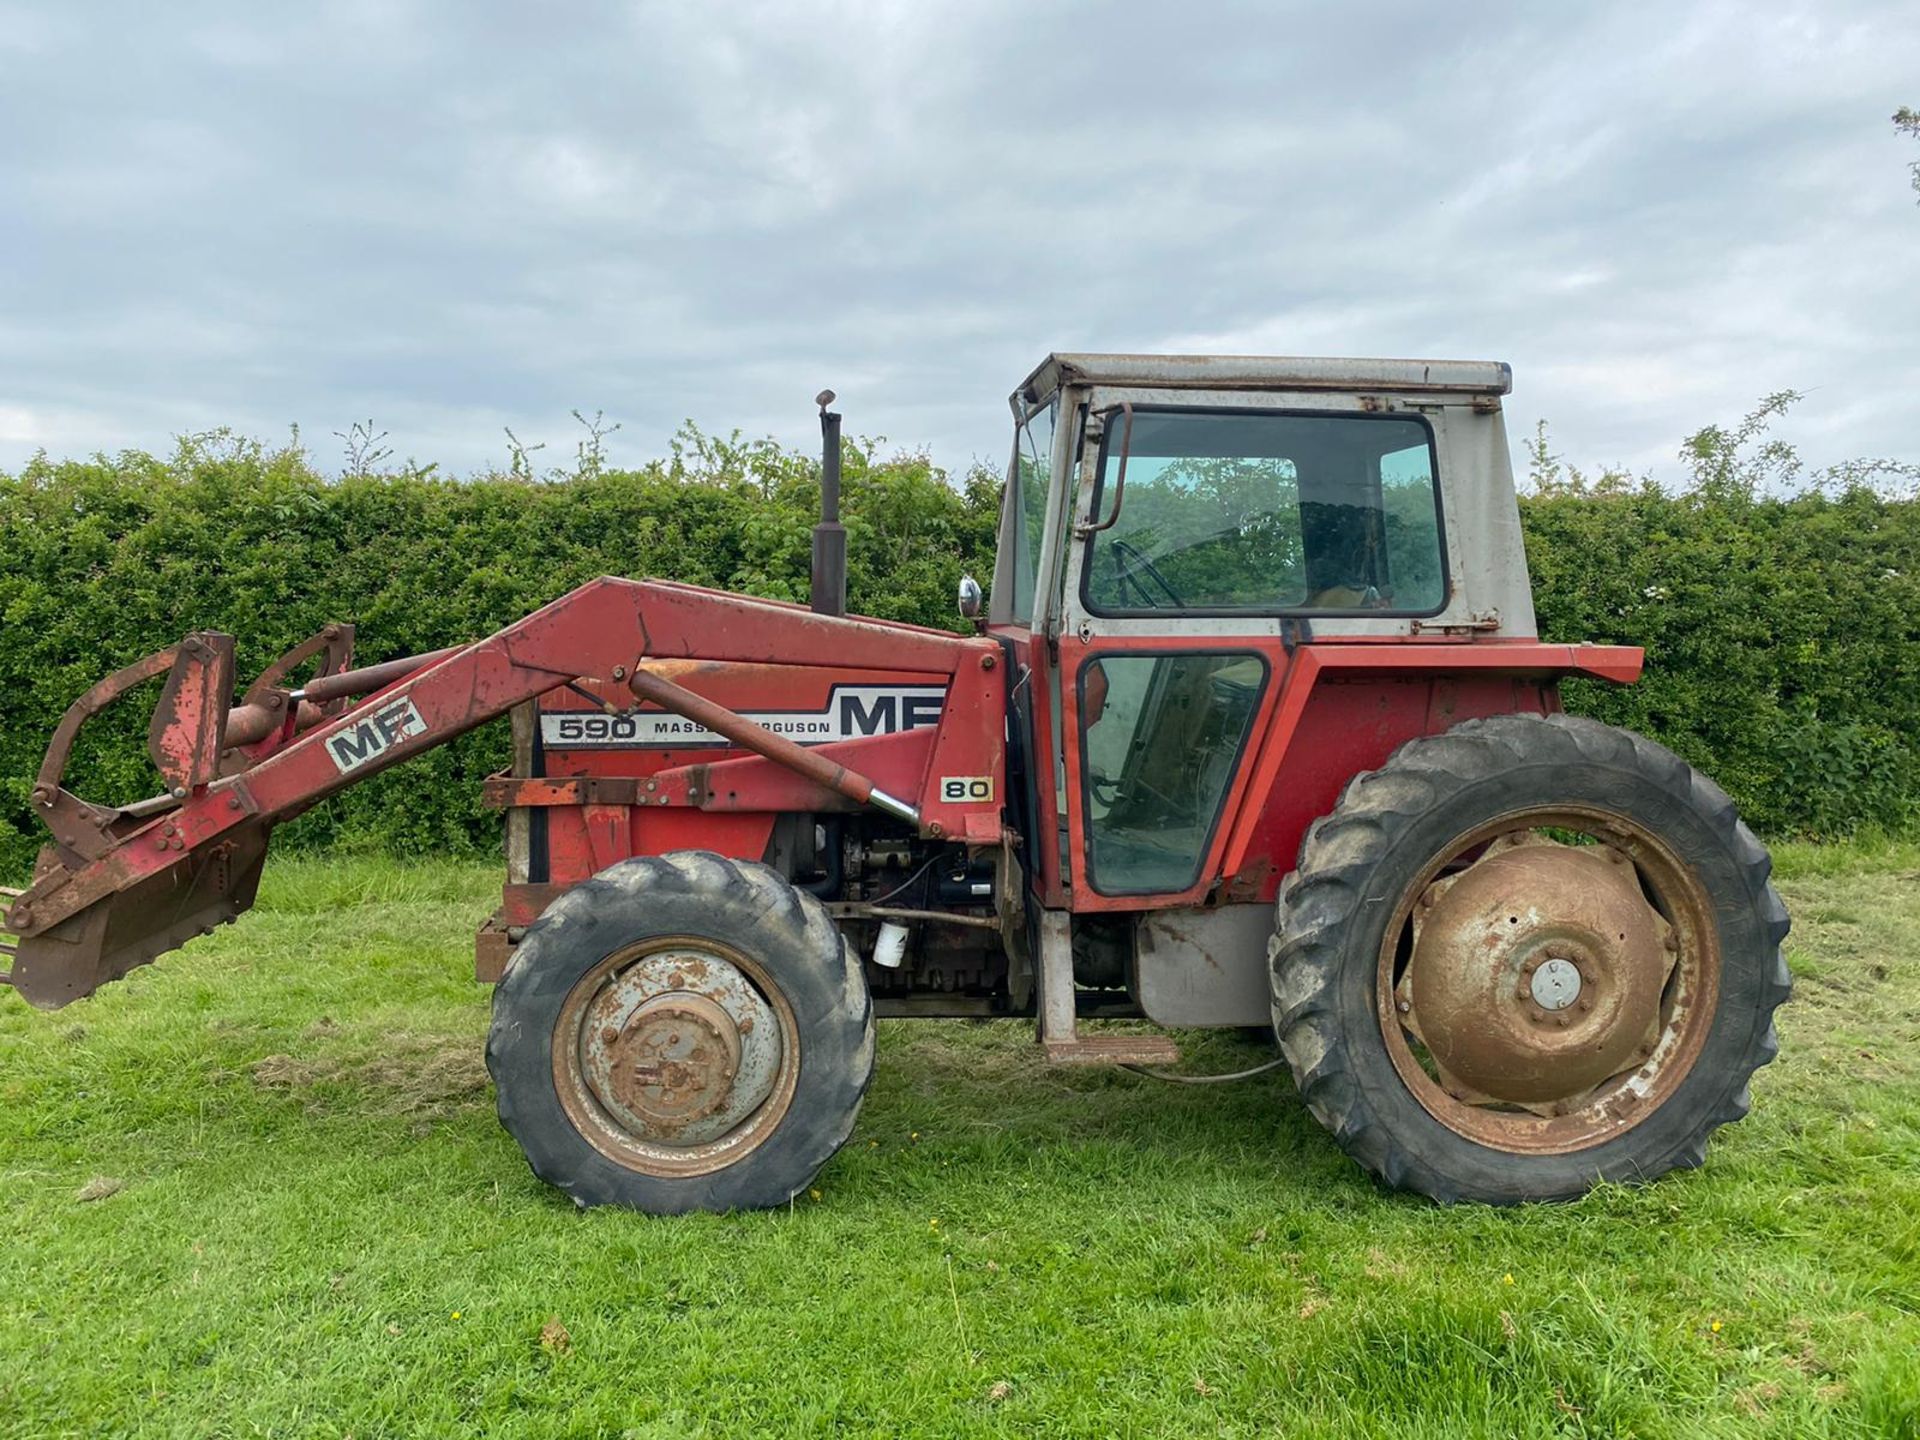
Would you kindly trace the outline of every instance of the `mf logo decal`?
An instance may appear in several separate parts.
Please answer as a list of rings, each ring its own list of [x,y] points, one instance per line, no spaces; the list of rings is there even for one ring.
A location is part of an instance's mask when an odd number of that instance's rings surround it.
[[[991,803],[994,797],[994,784],[991,776],[942,776],[939,780],[939,797],[941,802],[950,804]]]
[[[840,685],[833,688],[824,707],[818,709],[741,712],[744,717],[800,744],[810,745],[936,726],[944,704],[945,688],[937,686]],[[551,749],[678,748],[725,746],[730,742],[704,727],[667,712],[650,710],[610,716],[587,711],[549,711],[541,714],[542,744]]]
[[[403,698],[384,707],[326,741],[326,749],[341,774],[351,773],[376,759],[403,739],[425,733],[428,726],[410,698]]]

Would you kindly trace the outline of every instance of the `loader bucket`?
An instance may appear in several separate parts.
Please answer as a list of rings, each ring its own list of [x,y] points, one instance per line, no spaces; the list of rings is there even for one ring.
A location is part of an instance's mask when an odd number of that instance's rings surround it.
[[[235,705],[233,698],[233,640],[215,632],[197,632],[99,682],[71,705],[57,728],[33,785],[31,801],[55,842],[42,849],[28,890],[0,892],[6,910],[0,954],[11,956],[11,971],[0,976],[34,1006],[57,1009],[239,915],[253,904],[272,826],[298,805],[263,814],[244,785],[252,769],[350,708],[353,697],[378,691],[452,653],[447,650],[350,671],[354,627],[329,625],[269,666]],[[165,680],[149,729],[149,750],[166,792],[123,806],[99,805],[65,789],[65,773],[81,726],[134,688],[152,680]],[[307,666],[313,673],[299,689],[289,685],[292,672]]]
[[[267,847],[265,827],[230,832],[208,852],[184,852],[172,867],[141,877],[127,888],[106,893],[48,929],[17,939],[9,981],[22,997],[38,1008],[55,1009],[88,995],[101,986],[237,916],[254,902]]]

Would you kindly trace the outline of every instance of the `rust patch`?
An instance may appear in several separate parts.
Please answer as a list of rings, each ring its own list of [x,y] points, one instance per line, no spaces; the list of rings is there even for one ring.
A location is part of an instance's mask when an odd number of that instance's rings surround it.
[[[698,1175],[729,1165],[774,1133],[792,1100],[799,1067],[797,1023],[784,994],[757,960],[706,937],[676,936],[645,940],[602,961],[573,987],[554,1026],[553,1075],[561,1103],[584,1138],[612,1161],[650,1175]]]
[[[1430,887],[1421,900],[1442,892],[1418,911],[1412,960],[1397,992],[1405,1025],[1425,1043],[1446,1089],[1456,1097],[1542,1107],[1586,1092],[1652,1046],[1661,995],[1674,960],[1663,944],[1665,923],[1646,901],[1624,856],[1608,847],[1535,843],[1490,850],[1459,876]]]
[[[717,1111],[725,1102],[742,1055],[738,1026],[720,1005],[702,994],[679,992],[650,1001],[604,1046],[588,1046],[586,1076],[589,1086],[609,1105],[638,1115],[652,1133],[667,1138]]]

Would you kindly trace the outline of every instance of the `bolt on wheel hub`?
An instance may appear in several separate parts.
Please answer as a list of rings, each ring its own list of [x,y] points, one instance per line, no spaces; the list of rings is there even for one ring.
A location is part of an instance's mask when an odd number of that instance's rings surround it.
[[[1493,844],[1464,871],[1430,886],[1417,909],[1412,954],[1398,993],[1403,1021],[1428,1050],[1444,1088],[1459,1100],[1508,1104],[1552,1114],[1651,1051],[1659,1035],[1662,995],[1675,963],[1668,924],[1646,899],[1631,859],[1607,845],[1571,846],[1530,836]]]
[[[652,953],[620,974],[595,997],[581,1018],[579,1034],[581,1073],[592,1096],[620,1128],[637,1139],[670,1146],[700,1146],[724,1136],[765,1101],[773,1089],[783,1054],[780,1026],[767,1003],[734,964],[690,949]]]

